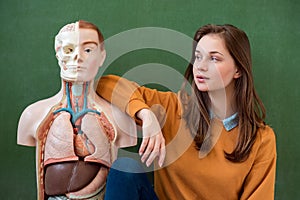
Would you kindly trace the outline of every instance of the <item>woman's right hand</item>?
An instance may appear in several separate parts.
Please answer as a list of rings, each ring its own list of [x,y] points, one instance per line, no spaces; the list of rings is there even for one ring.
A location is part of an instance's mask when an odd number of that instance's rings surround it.
[[[161,131],[161,128],[159,123],[155,115],[151,110],[147,109],[141,109],[137,114],[136,116],[143,121],[142,129],[143,135],[143,139],[139,150],[139,154],[143,157],[141,157],[141,161],[144,163],[146,160],[146,165],[149,167],[156,157],[158,157],[158,163],[160,167],[162,167],[165,157],[166,153],[165,146],[165,140]]]

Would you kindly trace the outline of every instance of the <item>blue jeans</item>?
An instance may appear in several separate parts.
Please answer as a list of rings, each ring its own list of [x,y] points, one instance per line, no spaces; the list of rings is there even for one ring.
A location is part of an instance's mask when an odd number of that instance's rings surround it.
[[[133,159],[127,158],[118,158],[113,164],[109,172],[107,179],[105,196],[105,200],[158,200],[158,199],[150,182],[147,177],[143,168],[138,162]]]

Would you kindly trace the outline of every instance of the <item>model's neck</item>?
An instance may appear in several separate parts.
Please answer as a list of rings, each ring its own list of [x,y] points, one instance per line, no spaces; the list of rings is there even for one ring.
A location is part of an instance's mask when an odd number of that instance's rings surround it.
[[[88,85],[88,83],[76,83],[66,82],[65,89],[66,87],[66,92],[69,93],[70,102],[74,111],[77,112],[81,111],[87,102],[86,102],[89,90]]]
[[[89,95],[90,97],[91,86],[91,82],[68,82],[63,80],[62,82],[63,90],[64,95],[67,97],[68,102],[68,106],[70,106],[74,112],[80,112],[82,109],[87,107],[87,102]]]
[[[56,114],[63,111],[70,113],[71,117],[71,121],[74,126],[75,126],[79,119],[87,113],[89,112],[94,113],[100,115],[100,112],[94,109],[88,107],[95,102],[93,101],[96,96],[96,94],[92,87],[93,82],[76,83],[72,82],[67,82],[63,80],[62,83],[62,88],[60,92],[60,95],[65,96],[66,102],[67,100],[65,107],[63,107],[53,112]],[[88,102],[88,101],[92,101],[93,102]]]

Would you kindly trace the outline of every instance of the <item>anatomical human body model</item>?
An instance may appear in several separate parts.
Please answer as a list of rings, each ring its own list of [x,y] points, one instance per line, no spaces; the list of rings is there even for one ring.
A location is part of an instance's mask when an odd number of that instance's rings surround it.
[[[102,199],[105,189],[106,178],[110,166],[117,156],[117,149],[121,147],[136,145],[136,128],[134,122],[126,115],[101,98],[97,96],[93,87],[94,80],[99,68],[105,60],[105,53],[102,34],[92,23],[80,21],[63,27],[55,38],[55,46],[56,56],[61,69],[62,86],[60,91],[53,97],[39,101],[27,107],[23,112],[20,119],[18,129],[18,144],[30,146],[36,146],[36,163],[38,194],[38,200],[51,199]]]

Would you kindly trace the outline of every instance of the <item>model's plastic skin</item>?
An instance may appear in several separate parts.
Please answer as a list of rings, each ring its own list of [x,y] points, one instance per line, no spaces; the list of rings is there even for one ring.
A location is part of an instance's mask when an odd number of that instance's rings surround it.
[[[71,199],[90,199],[97,194],[99,199],[103,193],[109,168],[116,157],[118,148],[136,145],[136,129],[134,121],[128,116],[117,109],[107,102],[96,95],[94,88],[94,80],[99,68],[103,64],[106,54],[105,49],[100,47],[98,34],[94,29],[79,28],[79,21],[63,27],[56,37],[55,44],[56,55],[61,71],[60,75],[62,82],[61,90],[57,94],[50,98],[39,101],[28,106],[23,112],[20,118],[18,128],[18,144],[29,146],[36,146],[36,164],[38,195],[39,200],[47,199],[49,196],[64,195]]]

